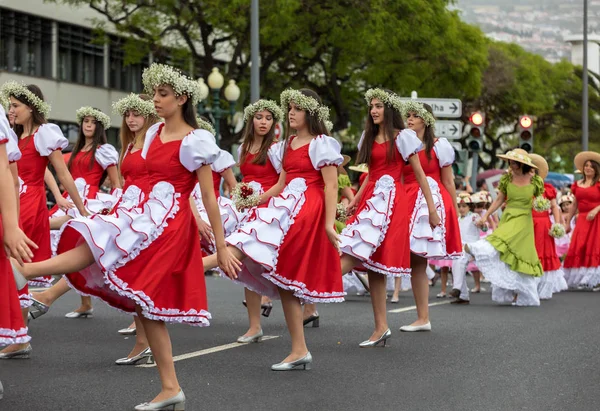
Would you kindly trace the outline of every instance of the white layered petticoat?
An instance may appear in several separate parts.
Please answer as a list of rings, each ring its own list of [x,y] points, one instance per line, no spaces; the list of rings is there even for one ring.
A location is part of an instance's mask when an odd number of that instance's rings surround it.
[[[539,298],[543,300],[550,299],[552,298],[552,294],[567,290],[568,286],[566,281],[564,277],[564,273],[562,269],[557,270],[544,272],[543,276],[539,278],[538,288]]]
[[[516,305],[521,306],[540,306],[540,301],[537,287],[539,280],[538,278],[513,271],[507,264],[500,260],[500,253],[486,240],[480,240],[476,242],[469,244],[470,252],[475,258],[477,265],[482,273],[492,284],[492,300],[499,303],[512,303],[517,294]]]
[[[592,288],[597,287],[600,283],[600,266],[598,267],[591,267],[569,268],[564,268],[564,275],[566,280],[569,287],[575,287]]]
[[[32,339],[28,334],[28,327],[24,327],[19,330],[0,328],[0,346],[6,346],[14,344],[23,344],[28,342]]]

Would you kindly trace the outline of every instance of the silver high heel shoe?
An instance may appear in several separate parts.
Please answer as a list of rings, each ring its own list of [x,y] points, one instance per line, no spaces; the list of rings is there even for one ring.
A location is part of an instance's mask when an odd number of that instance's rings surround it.
[[[287,371],[292,370],[298,368],[302,368],[305,370],[310,370],[312,362],[312,356],[309,351],[305,356],[297,360],[287,363],[283,362],[276,364],[272,365],[271,369],[274,371]]]
[[[237,342],[240,343],[257,343],[261,341],[264,334],[263,333],[262,328],[259,332],[253,335],[249,336],[242,336],[238,337]]]
[[[378,339],[373,341],[369,340],[364,341],[359,344],[359,347],[363,348],[370,347],[374,347],[381,343],[383,343],[384,348],[387,344],[387,340],[391,337],[391,330],[388,328]]]
[[[136,327],[132,328],[126,327],[128,328],[125,328],[118,330],[118,333],[122,335],[136,335]]]
[[[28,281],[20,272],[16,266],[16,264],[11,260],[11,265],[13,273],[14,278],[16,283],[17,289],[20,290],[24,288],[27,285]]]
[[[32,304],[33,309],[31,308],[30,307],[29,314],[29,318],[32,319],[36,319],[40,317],[48,312],[50,308],[51,307],[39,301],[32,297],[30,297]]]
[[[133,365],[145,359],[146,359],[147,364],[151,364],[154,362],[153,359],[150,347],[148,347],[136,355],[130,358],[126,357],[118,359],[114,362],[118,365]]]
[[[93,307],[92,309],[82,312],[77,312],[75,311],[65,314],[65,317],[70,319],[83,318],[87,318],[92,317],[93,311]]]
[[[0,359],[29,359],[32,351],[32,347],[33,346],[29,345],[24,349],[12,352],[2,353],[0,353]]]
[[[152,403],[148,403],[148,402],[137,405],[134,409],[138,411],[168,410],[177,411],[185,411],[185,395],[181,389],[177,395],[164,401]]]

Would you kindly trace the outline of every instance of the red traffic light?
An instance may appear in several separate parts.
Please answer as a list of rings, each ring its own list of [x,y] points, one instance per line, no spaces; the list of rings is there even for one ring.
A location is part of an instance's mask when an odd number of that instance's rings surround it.
[[[530,128],[532,125],[532,119],[528,116],[524,115],[526,116],[521,116],[519,122],[521,127],[525,129]]]
[[[472,124],[476,126],[480,126],[483,124],[484,120],[484,118],[482,114],[478,112],[476,112],[471,115],[470,119],[469,119]]]

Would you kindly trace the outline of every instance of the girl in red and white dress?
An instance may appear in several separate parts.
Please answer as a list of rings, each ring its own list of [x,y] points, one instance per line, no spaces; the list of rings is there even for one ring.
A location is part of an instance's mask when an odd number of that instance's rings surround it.
[[[451,167],[455,158],[455,151],[446,139],[436,138],[433,131],[435,122],[431,106],[413,101],[409,101],[404,104],[404,112],[408,127],[416,132],[425,147],[419,153],[419,158],[425,172],[432,194],[437,212],[441,219],[441,223],[432,229],[427,219],[428,207],[423,200],[423,196],[412,169],[404,168],[403,177],[408,199],[407,201],[412,212],[410,232],[411,256],[411,283],[417,309],[417,320],[410,325],[401,327],[401,331],[431,331],[428,306],[429,288],[426,273],[427,259],[442,260],[450,260],[460,258],[463,252],[459,225],[453,172]],[[445,297],[448,267],[441,267],[442,293],[438,296]]]
[[[368,163],[369,173],[365,181],[348,208],[352,210],[356,206],[356,213],[347,221],[347,227],[342,231],[340,248],[344,254],[341,260],[342,272],[346,273],[361,263],[368,271],[369,285],[375,323],[375,329],[369,339],[359,343],[360,347],[372,347],[385,342],[391,335],[386,316],[386,288],[387,276],[397,277],[410,275],[409,218],[410,213],[401,177],[407,161],[414,170],[416,178],[422,188],[430,213],[428,217],[433,226],[439,225],[439,218],[418,156],[413,155],[418,152],[422,145],[415,132],[404,128],[401,115],[403,104],[397,95],[381,89],[369,89],[365,95],[370,114],[366,122],[365,131],[359,143],[358,163]]]
[[[121,186],[117,168],[119,155],[113,146],[107,143],[106,131],[110,126],[110,118],[99,110],[89,107],[82,107],[76,111],[77,122],[80,126],[77,140],[68,161],[67,166],[78,188],[79,194],[83,200],[86,208],[90,214],[96,214],[113,208],[121,194]],[[55,255],[60,229],[65,222],[74,217],[80,217],[76,209],[61,210],[57,204],[50,211],[51,244],[53,253]],[[91,297],[82,295],[80,307],[64,316],[71,319],[91,317],[93,311]],[[114,189],[118,192],[113,196],[99,192],[100,185],[107,174]],[[69,201],[71,200],[67,192],[59,193],[57,185],[52,183],[48,185],[53,192],[55,198],[62,197]],[[63,290],[67,288],[66,279],[62,278],[52,287],[57,287],[56,290]],[[32,318],[38,313],[32,311]]]
[[[281,149],[282,143],[277,143],[275,135],[275,125],[284,119],[283,110],[272,100],[259,100],[244,109],[245,126],[242,138],[242,143],[238,151],[238,159],[242,176],[242,183],[249,184],[259,195],[269,190],[277,184],[282,167]],[[249,329],[236,340],[240,343],[259,342],[263,335],[261,324],[261,308],[263,316],[268,317],[273,305],[268,297],[264,297],[245,286],[245,304],[247,308],[249,321]],[[247,219],[248,213],[244,213]],[[261,206],[266,207],[266,203]]]
[[[25,236],[19,227],[18,218],[18,176],[12,172],[11,165],[21,157],[17,145],[16,136],[10,128],[2,104],[0,104],[0,345],[26,344],[30,339],[27,333],[27,328],[21,313],[19,299],[14,279],[7,256],[6,251],[20,261],[31,261],[33,254],[30,248],[35,248],[35,244]],[[4,391],[0,381],[0,399],[2,399]]]
[[[290,90],[281,93],[281,105],[287,112],[287,128],[289,134],[294,129],[296,134],[285,139],[283,147],[283,167],[277,183],[259,197],[261,203],[268,202],[268,207],[253,207],[247,222],[227,239],[228,247],[238,259],[244,258],[241,270],[232,277],[259,294],[281,299],[286,321],[292,340],[291,352],[283,361],[270,367],[275,371],[283,371],[298,368],[310,369],[313,358],[306,345],[303,327],[303,315],[301,303],[325,303],[342,302],[344,298],[338,251],[338,237],[334,228],[337,200],[337,168],[343,161],[340,144],[334,139],[326,135],[329,110],[321,104],[320,98],[314,91],[306,89]],[[214,255],[204,258],[205,267],[215,267]]]
[[[51,257],[50,231],[44,179],[48,163],[52,164],[56,171],[59,179],[70,194],[77,208],[84,216],[88,214],[78,193],[74,182],[62,158],[61,150],[67,146],[68,142],[57,125],[45,122],[51,107],[43,99],[42,91],[35,85],[25,85],[15,82],[6,82],[0,91],[4,97],[10,99],[10,114],[14,116],[14,130],[19,139],[18,143],[22,156],[18,163],[19,176],[23,183],[20,192],[20,209],[19,216],[20,224],[25,234],[35,242],[39,248],[35,250],[33,261],[41,261]],[[1,358],[28,357],[31,351],[30,344],[15,344],[7,347],[0,352]],[[24,287],[19,293],[24,320],[27,320],[28,308],[31,304],[28,287]],[[48,276],[43,283],[48,283],[52,280]]]
[[[550,202],[550,209],[546,211],[531,210],[534,223],[534,229],[536,250],[543,267],[544,272],[538,284],[539,299],[551,299],[553,294],[569,289],[564,277],[564,273],[561,266],[561,262],[557,255],[555,241],[555,237],[551,236],[551,231],[554,231],[554,225],[550,218],[550,212],[557,226],[562,227],[560,211],[556,199],[557,193],[555,188],[550,183],[544,183],[544,193],[541,195]],[[542,156],[535,154],[530,154],[531,161],[539,168],[535,171],[543,180],[547,177],[549,169],[547,162]]]
[[[571,228],[571,231],[562,237],[555,239],[556,249],[558,256],[562,261],[567,254],[571,239],[572,233],[575,227],[576,215],[573,216],[570,221],[566,221],[566,217],[569,215],[569,211],[571,210],[574,199],[574,196],[570,193],[561,196],[558,200],[558,204],[561,210],[561,223],[566,227],[568,224]]]
[[[66,275],[70,284],[80,292],[98,297],[119,310],[137,314],[143,326],[159,370],[162,387],[161,391],[151,402],[138,405],[135,410],[184,409],[185,397],[176,378],[171,345],[166,322],[203,326],[209,325],[205,281],[200,264],[201,254],[197,229],[188,199],[197,180],[200,184],[204,202],[209,214],[218,248],[218,257],[221,269],[233,275],[235,260],[226,248],[216,200],[212,187],[211,163],[217,158],[219,151],[211,134],[197,128],[194,108],[198,101],[200,92],[197,82],[188,78],[169,66],[153,64],[143,72],[143,82],[146,90],[153,92],[153,100],[157,113],[166,122],[153,125],[147,132],[142,153],[149,175],[151,190],[148,196],[139,206],[132,209],[118,208],[113,215],[96,214],[87,219],[76,218],[67,222],[60,238],[57,257],[40,263],[27,264],[17,269],[27,278],[35,276],[37,272],[71,272]]]
[[[574,183],[571,188],[574,198],[571,210],[567,216],[566,221],[570,221],[577,210],[579,213],[567,255],[564,261],[564,267],[565,277],[569,286],[580,286],[593,289],[600,284],[600,237],[600,218],[598,214],[600,210],[600,153],[588,151],[577,154],[574,161],[576,168],[583,171],[583,179]],[[567,225],[565,230],[570,231],[571,226]]]

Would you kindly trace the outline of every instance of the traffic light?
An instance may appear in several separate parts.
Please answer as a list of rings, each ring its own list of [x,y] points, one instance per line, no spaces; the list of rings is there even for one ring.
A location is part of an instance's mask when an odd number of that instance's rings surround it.
[[[467,150],[455,150],[455,161],[452,166],[454,175],[458,176],[462,176],[464,177],[468,175],[468,169],[467,171],[469,161],[468,154]]]
[[[533,121],[531,117],[527,115],[523,115],[519,117],[518,129],[519,133],[519,147],[529,153],[533,151]]]
[[[480,112],[473,112],[469,119],[469,122],[471,126],[469,133],[469,136],[466,142],[468,150],[473,152],[477,152],[482,150],[483,143],[483,139],[485,127],[485,115]]]

